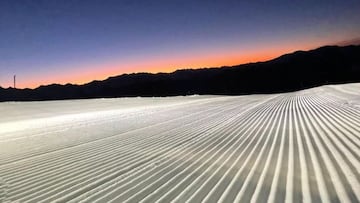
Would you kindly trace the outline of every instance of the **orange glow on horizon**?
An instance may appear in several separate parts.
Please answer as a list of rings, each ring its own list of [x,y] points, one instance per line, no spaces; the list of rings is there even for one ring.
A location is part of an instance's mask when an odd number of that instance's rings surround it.
[[[101,66],[95,67],[88,67],[88,70],[77,71],[70,74],[66,73],[59,75],[55,78],[44,78],[34,81],[24,82],[18,85],[21,88],[35,88],[41,85],[54,84],[65,84],[69,83],[74,84],[83,84],[88,83],[94,80],[103,80],[109,77],[124,74],[128,74],[141,72],[156,73],[162,72],[169,73],[181,69],[193,69],[217,67],[226,66],[230,66],[254,62],[258,62],[268,60],[276,57],[278,55],[273,53],[274,54],[266,54],[259,56],[250,55],[241,57],[236,55],[222,56],[216,56],[194,57],[186,60],[176,59],[171,59],[160,61],[148,61],[140,63],[127,64],[125,68],[124,65]]]
[[[224,53],[220,54],[216,53],[205,54],[201,55],[181,56],[164,59],[153,59],[141,60],[144,62],[138,62],[136,61],[123,64],[119,62],[116,62],[112,64],[88,66],[73,68],[76,71],[66,72],[53,78],[48,77],[44,78],[34,78],[30,81],[25,81],[19,84],[19,88],[35,88],[41,85],[56,84],[65,84],[69,83],[74,84],[83,84],[88,83],[94,80],[103,80],[109,77],[118,75],[142,72],[155,73],[162,72],[169,73],[181,69],[191,69],[206,68],[237,65],[255,62],[267,61],[287,53],[298,50],[293,47],[297,47],[293,45],[283,46],[281,48],[277,47],[269,47],[265,50],[251,51],[251,50],[244,52],[245,51],[234,50],[228,53]],[[310,49],[315,46],[308,45],[297,46],[299,47]]]

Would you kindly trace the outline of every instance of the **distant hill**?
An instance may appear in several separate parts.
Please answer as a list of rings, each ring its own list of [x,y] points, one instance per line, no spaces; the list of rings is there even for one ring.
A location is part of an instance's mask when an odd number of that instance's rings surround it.
[[[100,81],[95,81],[82,85],[55,85],[41,86],[35,89],[16,89],[10,88],[6,89],[0,88],[0,101],[20,101],[43,100],[72,99],[144,96],[168,96],[198,94],[235,95],[285,92],[303,89],[326,84],[330,84],[354,82],[360,82],[360,45],[340,47],[336,46],[327,46],[309,51],[299,51],[281,56],[275,59],[265,62],[252,63],[228,67],[178,70],[171,73],[156,73],[158,74],[144,73],[125,74]]]

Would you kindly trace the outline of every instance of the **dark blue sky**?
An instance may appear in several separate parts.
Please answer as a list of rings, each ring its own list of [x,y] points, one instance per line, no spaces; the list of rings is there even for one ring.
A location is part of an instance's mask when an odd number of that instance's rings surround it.
[[[54,82],[61,83],[81,83],[96,79],[103,79],[111,75],[129,72],[148,71],[152,72],[173,70],[177,68],[197,68],[203,66],[229,65],[239,63],[267,59],[292,50],[314,48],[318,46],[360,37],[360,0],[296,1],[227,1],[223,0],[201,1],[184,0],[180,1],[149,1],[69,0],[65,1],[55,0],[0,0],[0,86],[6,87],[10,85],[12,75],[17,73],[20,87],[33,87]]]

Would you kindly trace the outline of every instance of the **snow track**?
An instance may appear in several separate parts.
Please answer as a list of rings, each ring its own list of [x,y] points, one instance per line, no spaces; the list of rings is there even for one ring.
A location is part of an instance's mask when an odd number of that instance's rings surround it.
[[[0,103],[1,116],[0,123],[0,202],[196,202],[360,202],[360,84],[326,86],[290,93],[271,95],[229,96],[202,96],[159,98],[136,98],[39,102],[10,102]]]

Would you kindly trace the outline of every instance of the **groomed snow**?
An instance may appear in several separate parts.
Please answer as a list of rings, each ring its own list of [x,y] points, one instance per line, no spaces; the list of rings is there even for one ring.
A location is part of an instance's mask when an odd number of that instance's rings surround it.
[[[344,85],[330,85],[286,94],[238,96],[196,96],[178,97],[101,99],[37,102],[5,102],[0,104],[0,202],[185,202],[360,202],[360,84],[348,84]]]

